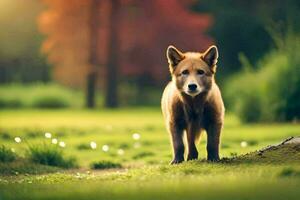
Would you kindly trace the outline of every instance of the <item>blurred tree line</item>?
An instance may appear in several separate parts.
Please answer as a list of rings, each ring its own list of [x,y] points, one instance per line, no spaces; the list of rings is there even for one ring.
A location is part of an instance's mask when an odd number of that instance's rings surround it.
[[[86,105],[90,107],[94,106],[95,91],[100,91],[106,98],[105,106],[116,107],[122,100],[135,99],[134,104],[144,103],[154,98],[159,99],[160,91],[169,78],[165,52],[167,45],[172,44],[183,50],[202,50],[212,43],[217,43],[220,52],[219,71],[217,77],[222,88],[224,82],[244,68],[240,58],[246,57],[251,66],[256,67],[256,63],[276,46],[267,30],[270,25],[283,26],[288,22],[295,32],[299,34],[300,25],[297,20],[300,16],[300,2],[296,0],[283,1],[279,0],[220,0],[157,0],[149,1],[127,0],[74,0],[70,1],[54,0],[2,0],[0,8],[0,24],[2,30],[0,34],[0,83],[19,82],[28,82],[53,80],[72,87],[84,88],[86,92]],[[40,49],[43,42],[42,55]],[[39,30],[37,28],[37,17]]]
[[[46,34],[47,38],[43,44],[43,50],[48,56],[49,60],[54,66],[54,79],[67,85],[86,88],[87,94],[87,107],[94,107],[95,89],[100,87],[104,92],[106,107],[114,107],[118,106],[120,84],[131,82],[132,87],[138,86],[136,95],[143,101],[148,99],[150,94],[144,87],[160,87],[169,77],[165,53],[167,45],[174,43],[181,48],[187,49],[202,50],[212,43],[212,39],[204,33],[211,24],[211,19],[209,15],[191,12],[188,8],[189,4],[174,0],[156,0],[150,1],[128,0],[107,0],[103,1],[95,0],[43,0],[48,9],[43,12],[39,19],[39,23],[42,32]]]
[[[267,54],[257,63],[255,67],[250,64],[246,57],[242,58],[243,70],[230,77],[226,84],[224,96],[229,108],[237,114],[242,121],[247,122],[260,122],[265,121],[269,122],[280,121],[294,121],[296,122],[300,120],[300,59],[299,55],[300,49],[300,36],[292,27],[288,26],[284,33],[277,29],[269,29],[276,47]]]
[[[296,32],[300,32],[300,25],[299,21],[300,17],[300,1],[296,0],[288,0],[284,1],[280,0],[221,0],[200,0],[191,9],[197,12],[207,12],[212,14],[215,22],[209,31],[209,35],[213,37],[219,48],[220,53],[219,66],[219,77],[221,81],[224,80],[234,73],[238,72],[242,66],[239,57],[240,53],[246,56],[250,63],[253,65],[275,46],[271,36],[268,31],[269,26],[284,26],[288,23],[293,27]]]
[[[46,57],[40,53],[40,46],[43,40],[43,36],[39,32],[36,25],[36,18],[42,10],[43,8],[42,4],[36,0],[1,0],[0,3],[0,77],[0,83],[22,82],[27,83],[39,80],[45,82],[49,81],[51,78],[50,66],[46,61]]]

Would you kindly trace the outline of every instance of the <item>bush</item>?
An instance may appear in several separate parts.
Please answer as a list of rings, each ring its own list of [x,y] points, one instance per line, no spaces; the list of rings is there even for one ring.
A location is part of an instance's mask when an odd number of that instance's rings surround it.
[[[32,107],[39,108],[62,108],[69,107],[70,105],[70,104],[67,100],[62,98],[63,97],[57,96],[43,96],[35,98],[32,104]]]
[[[43,145],[29,146],[27,154],[28,159],[33,162],[36,163],[45,165],[54,166],[65,168],[72,168],[77,167],[77,163],[75,158],[65,158],[62,151],[59,147],[52,145],[47,145]]]
[[[6,97],[2,96],[0,98],[0,108],[19,108],[24,106],[21,100],[19,99],[13,99],[15,98],[11,99],[5,98]]]
[[[119,163],[115,163],[110,161],[100,161],[92,163],[91,163],[90,167],[92,168],[90,169],[107,169],[116,168],[120,168],[123,166]]]
[[[53,83],[49,83],[45,84],[41,83],[29,84],[24,85],[15,83],[15,84],[0,85],[0,108],[8,108],[25,107],[48,108],[61,108],[70,106],[75,107],[81,107],[83,104],[83,92],[75,90]]]
[[[17,156],[12,150],[8,148],[3,145],[1,146],[0,147],[0,162],[11,162],[15,160],[16,160]]]
[[[278,49],[273,50],[258,63],[257,71],[250,68],[247,62],[243,62],[246,69],[230,79],[225,87],[225,100],[229,105],[229,109],[233,110],[244,122],[271,121],[288,121],[300,119],[300,67],[300,59],[297,54],[300,50],[300,37],[290,32],[282,39],[275,37],[278,44]]]

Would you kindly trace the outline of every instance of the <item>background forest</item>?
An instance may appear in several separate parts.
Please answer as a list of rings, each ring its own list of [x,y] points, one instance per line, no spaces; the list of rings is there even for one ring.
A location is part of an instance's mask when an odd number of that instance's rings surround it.
[[[212,44],[219,46],[220,55],[217,79],[222,89],[227,109],[236,113],[245,121],[281,121],[298,119],[300,115],[299,90],[299,60],[296,55],[299,48],[299,2],[295,0],[283,1],[278,0],[250,1],[227,0],[223,1],[212,0],[208,1],[185,0],[147,1],[123,0],[106,1],[88,0],[61,1],[57,0],[27,0],[26,3],[17,3],[23,0],[2,0],[0,22],[2,28],[0,40],[0,108],[41,107],[51,108],[70,107],[87,107],[158,106],[163,86],[170,80],[165,55],[166,48],[170,43],[183,50],[202,51]],[[271,109],[264,111],[265,105],[271,105]],[[249,114],[248,109],[256,109]]]
[[[48,200],[55,199],[138,199],[202,199],[217,200],[247,199],[252,200],[278,199],[300,200],[300,75],[300,0],[76,0],[0,0],[0,200],[17,199]],[[160,103],[162,92],[170,77],[165,49],[171,44],[183,51],[202,51],[214,44],[218,46],[219,55],[216,80],[221,89],[226,109],[225,120],[220,143],[220,162],[206,161],[207,136],[204,131],[197,146],[199,153],[198,159],[177,165],[169,165],[173,155],[167,131],[161,114]]]

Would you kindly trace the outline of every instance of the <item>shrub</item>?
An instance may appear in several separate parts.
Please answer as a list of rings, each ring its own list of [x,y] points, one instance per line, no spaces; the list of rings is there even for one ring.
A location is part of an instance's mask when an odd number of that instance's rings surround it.
[[[10,98],[6,98],[3,96],[1,96],[0,99],[0,108],[19,108],[24,106],[24,105],[20,99]]]
[[[53,83],[49,83],[45,84],[43,83],[21,84],[13,83],[15,84],[6,84],[0,86],[0,108],[30,107],[45,108],[60,108],[70,106],[75,107],[79,107],[83,105],[83,94],[81,91],[72,89]]]
[[[3,145],[1,146],[0,147],[0,162],[11,162],[15,160],[16,160],[17,156],[11,149],[6,147]]]
[[[29,146],[27,154],[29,160],[35,163],[43,164],[44,165],[55,166],[65,168],[70,168],[77,167],[77,163],[75,158],[71,157],[69,158],[65,158],[62,151],[59,147],[52,145],[47,145],[43,145]]]
[[[258,64],[257,70],[249,69],[249,66],[247,62],[242,62],[246,69],[230,79],[225,87],[225,100],[229,105],[229,109],[233,110],[240,118],[243,122],[272,121],[288,121],[300,119],[300,67],[300,59],[297,54],[300,50],[300,37],[290,32],[283,38],[285,39],[275,38],[278,43],[278,48],[274,50],[264,57]]]
[[[105,169],[116,168],[120,168],[123,166],[119,163],[115,163],[110,161],[97,161],[99,162],[95,162],[91,163],[90,167],[92,168],[90,169]]]
[[[69,107],[70,105],[70,104],[67,100],[62,98],[63,97],[57,96],[43,96],[35,98],[32,104],[32,107],[41,108],[62,108]]]

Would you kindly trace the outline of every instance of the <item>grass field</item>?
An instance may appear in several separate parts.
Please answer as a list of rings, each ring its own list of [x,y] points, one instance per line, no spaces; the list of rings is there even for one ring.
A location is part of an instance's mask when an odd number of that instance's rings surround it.
[[[172,156],[168,135],[165,130],[161,115],[159,110],[145,108],[133,109],[128,108],[120,110],[100,110],[96,111],[80,110],[4,110],[0,111],[0,143],[14,150],[21,157],[25,157],[29,145],[51,145],[51,139],[45,138],[45,132],[51,133],[51,137],[65,143],[65,147],[61,149],[67,157],[73,156],[77,159],[79,168],[64,170],[57,168],[31,164],[26,165],[26,170],[23,164],[18,164],[19,161],[10,163],[0,163],[0,171],[2,170],[0,177],[0,199],[122,199],[281,199],[299,199],[300,191],[300,154],[295,154],[295,159],[287,161],[283,157],[271,162],[234,162],[208,163],[203,160],[206,156],[205,145],[207,137],[203,134],[198,148],[201,161],[194,161],[174,166],[168,164],[171,160]],[[300,135],[300,124],[255,124],[247,125],[241,124],[237,118],[229,114],[226,118],[222,138],[221,157],[233,157],[257,150],[268,145],[277,143],[290,136]],[[90,164],[99,161],[109,161],[122,165],[122,168],[99,170],[91,170]],[[21,137],[21,143],[15,143],[14,137]],[[91,141],[97,144],[96,150],[90,147]]]

